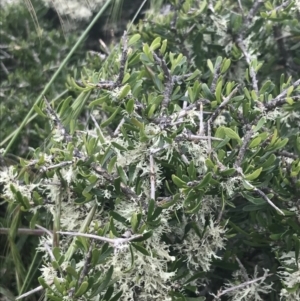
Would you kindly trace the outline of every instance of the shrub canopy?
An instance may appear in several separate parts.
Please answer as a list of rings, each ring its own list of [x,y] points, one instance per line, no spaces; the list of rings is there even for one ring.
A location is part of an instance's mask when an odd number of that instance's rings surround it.
[[[1,170],[0,179],[4,186],[3,195],[7,201],[17,204],[31,219],[30,225],[44,225],[50,217],[54,232],[40,240],[38,250],[44,252],[44,263],[39,281],[51,300],[252,300],[299,300],[299,266],[300,226],[299,197],[300,193],[299,78],[299,9],[294,2],[228,1],[188,1],[171,1],[159,11],[149,11],[145,19],[124,35],[119,47],[114,47],[99,68],[81,68],[80,75],[70,74],[66,81],[72,95],[53,108],[47,99],[35,110],[50,122],[53,130],[48,147],[36,149],[32,161],[21,161],[22,171],[13,166]],[[38,177],[31,175],[32,170],[40,172]]]

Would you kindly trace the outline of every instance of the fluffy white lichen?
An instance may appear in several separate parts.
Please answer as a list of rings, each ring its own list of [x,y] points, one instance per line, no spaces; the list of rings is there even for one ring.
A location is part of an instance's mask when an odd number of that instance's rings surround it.
[[[73,20],[89,20],[92,16],[93,12],[94,12],[102,6],[105,2],[105,0],[95,0],[91,1],[85,0],[75,0],[77,1],[70,0],[66,0],[62,1],[58,0],[43,0],[44,4],[55,9],[61,16],[65,16]]]
[[[232,177],[226,181],[220,183],[223,188],[227,193],[230,198],[234,193],[240,186],[242,182],[242,181],[241,177]]]
[[[2,167],[0,170],[0,184],[3,184],[2,194],[1,192],[2,197],[8,200],[15,201],[15,196],[13,192],[12,191],[11,186],[13,186],[15,190],[20,192],[22,196],[26,197],[30,202],[32,197],[31,198],[32,191],[39,185],[31,183],[27,185],[25,185],[21,184],[18,180],[18,174],[13,166],[8,166],[10,167]]]
[[[112,256],[105,265],[104,269],[108,270],[112,264],[114,267],[113,277],[117,278],[116,286],[123,291],[122,301],[130,301],[134,299],[134,295],[138,292],[139,300],[144,301],[154,300],[157,298],[161,300],[171,300],[167,294],[171,288],[171,279],[175,274],[175,272],[167,272],[167,263],[176,259],[169,255],[169,246],[161,241],[162,234],[171,231],[168,221],[170,217],[167,211],[161,216],[161,225],[153,231],[153,236],[144,242],[143,247],[149,252],[150,256],[146,256],[133,248],[134,254],[134,265],[131,266],[132,259],[130,250],[128,244]],[[136,213],[137,207],[133,202],[122,202],[116,205],[115,211],[122,216],[128,221],[130,221],[132,214]],[[123,224],[117,221],[114,221],[116,228],[119,232],[123,232],[127,230]],[[103,269],[103,264],[98,268]]]
[[[246,276],[249,279],[245,279],[244,271],[239,270],[234,272],[232,281],[226,283],[224,287],[224,291],[229,290],[226,294],[229,298],[230,301],[262,301],[266,299],[263,296],[270,293],[272,289],[272,283],[266,283],[265,280],[268,275],[268,270],[264,270],[264,274],[262,277],[258,277],[258,269],[256,265],[255,268],[253,277]],[[242,284],[248,282],[248,285],[244,285]],[[260,279],[256,282],[255,279]]]
[[[203,237],[201,238],[196,234],[194,230],[190,230],[184,237],[182,243],[176,244],[175,248],[182,254],[186,257],[187,264],[191,270],[197,270],[200,268],[205,271],[207,271],[210,269],[212,258],[220,258],[218,251],[224,248],[226,240],[225,235],[226,230],[215,222],[211,216],[209,216],[209,224],[206,228],[205,221],[205,216],[203,213],[194,216],[194,220],[196,223],[200,233],[203,233]],[[184,233],[184,223],[181,231],[183,236]]]
[[[281,263],[282,262],[283,266],[281,266],[279,271],[277,273],[281,280],[284,286],[280,293],[280,300],[285,301],[289,301],[300,300],[300,293],[299,289],[293,292],[289,292],[288,289],[292,289],[300,285],[300,270],[297,264],[295,252],[291,251],[287,253],[283,253],[280,258]],[[298,261],[299,263],[300,258],[299,256]]]

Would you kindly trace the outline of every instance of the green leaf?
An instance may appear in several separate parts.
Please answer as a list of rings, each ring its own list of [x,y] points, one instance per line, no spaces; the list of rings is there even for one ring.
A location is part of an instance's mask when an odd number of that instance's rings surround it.
[[[183,181],[175,175],[173,173],[172,178],[172,179],[175,185],[180,188],[186,188],[188,187],[186,183],[186,182]]]
[[[90,102],[88,106],[89,108],[93,107],[97,105],[99,105],[107,101],[108,99],[109,101],[109,95],[107,94],[95,100]]]
[[[38,115],[44,118],[47,118],[47,114],[46,116],[37,104],[34,104],[34,109]]]
[[[251,183],[246,182],[248,181],[242,180],[243,185],[245,189],[249,190],[253,190],[255,188],[251,185],[249,184]]]
[[[262,117],[258,122],[256,126],[254,127],[253,131],[256,132],[260,130],[265,123],[266,122],[266,118],[264,117]]]
[[[163,56],[165,52],[167,47],[167,40],[165,40],[167,39],[163,40],[162,45],[160,49],[160,52]]]
[[[203,96],[211,101],[215,100],[215,97],[210,90],[207,85],[208,84],[203,83],[201,86],[203,94]]]
[[[211,169],[213,169],[215,165],[214,164],[211,160],[212,159],[207,158],[205,161],[206,166]]]
[[[77,273],[73,267],[69,265],[69,266],[66,267],[66,272],[76,279],[80,278],[79,277],[78,273]]]
[[[137,244],[132,242],[131,245],[144,255],[149,256],[150,256],[150,253],[144,248]]]
[[[226,137],[227,136],[232,139],[237,140],[240,145],[242,142],[242,141],[238,134],[230,128],[226,127],[223,127]]]
[[[194,214],[198,212],[201,207],[202,203],[202,198],[196,198],[196,204],[193,208],[186,211],[188,214]]]
[[[160,207],[165,209],[170,207],[176,203],[179,199],[180,198],[180,194],[179,193],[175,195],[171,201],[163,202],[163,200],[159,206]]]
[[[196,186],[195,185],[195,189],[201,189],[208,186],[212,178],[212,173],[210,172],[206,174],[201,182]]]
[[[191,161],[187,169],[189,176],[191,179],[191,180],[195,180],[196,178],[196,171],[193,161]]]
[[[245,179],[249,181],[255,180],[255,179],[259,177],[260,174],[263,169],[261,166],[260,168],[259,168],[250,174],[246,175],[245,174]]]
[[[134,110],[134,99],[129,99],[126,105],[126,109],[129,114],[131,114]]]
[[[221,69],[221,74],[225,73],[227,71],[231,64],[231,60],[230,59],[226,59],[223,64],[222,68]]]
[[[56,288],[59,293],[63,294],[64,290],[64,286],[62,286],[62,285],[57,277],[54,277],[53,281]]]
[[[109,301],[118,301],[122,295],[123,293],[122,289],[121,291],[119,291],[115,296],[114,294],[114,298],[113,296]]]
[[[100,124],[100,127],[103,128],[107,126],[114,120],[117,115],[121,110],[120,106],[119,108],[118,106],[117,108],[114,112],[110,117]]]
[[[220,80],[217,85],[216,87],[216,91],[215,92],[216,98],[219,104],[220,102],[221,104],[222,98],[221,100],[222,85],[222,83],[223,85],[222,80]]]
[[[267,80],[263,85],[260,90],[259,93],[260,95],[263,94],[268,90],[272,83],[270,80]]]
[[[127,185],[128,180],[127,176],[124,171],[122,167],[116,166],[119,177],[120,176],[122,183],[125,183],[123,184]]]
[[[191,76],[186,79],[186,81],[190,81],[194,79],[202,73],[197,69],[196,69]]]
[[[140,40],[141,36],[140,34],[134,34],[129,40],[128,42],[128,46],[134,45],[136,42]]]
[[[259,145],[262,139],[260,138],[262,137],[258,137],[254,138],[251,142],[250,141],[249,148],[253,148]]]
[[[116,212],[115,211],[111,211],[109,212],[110,216],[111,216],[116,220],[127,226],[128,226],[128,222],[127,222],[126,218],[125,218]]]
[[[261,166],[264,170],[270,167],[270,166],[274,166],[273,165],[276,160],[276,156],[273,154],[272,153],[269,157]]]
[[[155,208],[155,201],[152,199],[150,199],[148,206],[147,217],[147,221],[150,220]]]
[[[127,151],[127,149],[121,145],[115,142],[111,142],[112,145],[116,148],[121,151]]]
[[[156,109],[156,104],[152,104],[148,112],[148,118],[152,118],[153,115]]]
[[[134,234],[137,231],[139,224],[138,214],[135,212],[134,212],[131,217],[131,226]]]
[[[161,43],[161,37],[158,37],[151,43],[150,48],[153,52],[154,51],[158,48],[160,47]]]
[[[150,231],[148,231],[142,234],[144,236],[135,239],[131,241],[136,242],[141,242],[148,239],[149,238],[153,235],[153,233],[151,229]]]
[[[110,226],[109,228],[112,234],[116,237],[120,236],[119,235],[114,225],[114,218],[112,217],[110,217]]]
[[[96,292],[96,295],[100,294],[100,293],[108,287],[109,283],[111,280],[113,273],[114,268],[112,264],[109,269],[106,273],[104,280],[102,282]]]
[[[115,166],[117,160],[117,156],[114,156],[110,161],[108,165],[108,169],[107,167],[108,173],[109,173],[111,174]]]
[[[207,61],[207,65],[210,70],[213,75],[214,73],[214,67],[212,62],[209,58]]]
[[[117,99],[120,100],[121,100],[126,97],[131,89],[131,86],[128,84],[124,84],[126,85],[122,87],[118,95]]]

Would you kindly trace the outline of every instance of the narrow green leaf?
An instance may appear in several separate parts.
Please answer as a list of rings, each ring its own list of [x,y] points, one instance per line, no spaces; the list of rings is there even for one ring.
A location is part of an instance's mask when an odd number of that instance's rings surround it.
[[[259,177],[260,174],[263,169],[261,166],[260,168],[259,168],[250,174],[246,175],[245,174],[245,179],[249,181],[255,180],[255,179]]]
[[[134,234],[137,230],[139,225],[138,216],[137,218],[137,214],[138,213],[134,212],[131,217],[131,226]]]
[[[210,70],[213,75],[214,73],[214,67],[212,62],[209,58],[207,61],[207,65]]]
[[[203,94],[203,96],[211,101],[215,100],[215,97],[210,90],[207,85],[208,84],[203,83],[201,86]]]
[[[101,126],[99,127],[103,128],[107,126],[114,120],[117,115],[121,110],[119,106],[110,117],[99,125]]]
[[[266,122],[266,118],[264,117],[262,117],[258,122],[256,126],[254,127],[253,131],[256,132],[260,130],[265,123]]]
[[[128,42],[128,46],[134,45],[136,42],[140,40],[141,36],[140,34],[134,34],[129,40]]]
[[[118,301],[122,295],[123,293],[122,289],[121,291],[119,291],[115,296],[114,294],[114,298],[113,296],[109,301]]]
[[[227,127],[223,127],[226,137],[227,136],[232,139],[237,140],[239,143],[240,144],[242,143],[241,139],[237,133],[230,128]]]
[[[34,104],[34,107],[33,107],[37,114],[44,118],[47,118],[47,114],[46,116],[37,104]]]
[[[117,156],[114,156],[110,161],[108,165],[108,168],[107,169],[110,174],[111,174],[115,166],[117,160]]]
[[[131,245],[144,255],[149,256],[150,256],[150,253],[144,248],[137,244],[132,242]]]
[[[176,186],[180,188],[186,188],[188,187],[187,184],[175,175],[173,173],[172,178],[172,179]]]
[[[119,99],[117,100],[121,100],[126,97],[131,89],[131,86],[128,84],[124,84],[126,85],[122,87],[119,93],[117,98]]]
[[[262,139],[260,138],[262,137],[258,137],[254,138],[251,142],[250,141],[249,148],[253,148],[259,145]]]
[[[142,237],[134,239],[134,240],[131,241],[135,242],[141,242],[148,239],[149,238],[153,235],[153,233],[150,229],[150,231],[144,232]]]
[[[220,102],[221,104],[222,98],[221,100],[222,85],[223,84],[222,80],[220,80],[217,85],[216,87],[216,91],[215,92],[216,98],[219,104]]]
[[[129,114],[131,114],[134,110],[134,99],[129,99],[126,105],[126,109]]]
[[[221,69],[221,74],[225,73],[227,71],[231,64],[231,60],[230,59],[226,59],[223,64],[222,68]]]
[[[195,189],[201,189],[208,186],[212,178],[212,173],[210,172],[206,174],[201,182],[196,186],[195,185]]]

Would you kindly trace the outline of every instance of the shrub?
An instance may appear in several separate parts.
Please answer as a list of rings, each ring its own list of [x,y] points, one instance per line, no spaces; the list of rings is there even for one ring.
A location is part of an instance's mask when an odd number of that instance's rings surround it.
[[[149,12],[146,20],[137,25],[131,35],[124,34],[119,50],[115,48],[99,70],[84,68],[79,78],[68,77],[68,87],[78,97],[65,99],[54,109],[46,99],[37,111],[51,122],[53,129],[50,148],[36,150],[32,161],[21,161],[23,168],[20,174],[14,166],[1,170],[0,179],[4,186],[3,195],[7,201],[16,203],[31,216],[31,226],[44,223],[50,217],[53,222],[53,232],[40,240],[38,250],[44,252],[44,263],[39,280],[51,300],[266,300],[299,300],[299,203],[300,140],[299,133],[299,78],[296,33],[299,27],[297,6],[292,2],[277,3],[254,1],[201,1],[185,1],[171,1],[169,6],[163,6],[160,12]],[[40,171],[40,177],[34,177],[28,172],[34,169]],[[277,34],[289,31],[289,38]],[[284,73],[280,74],[280,66],[284,66]]]

